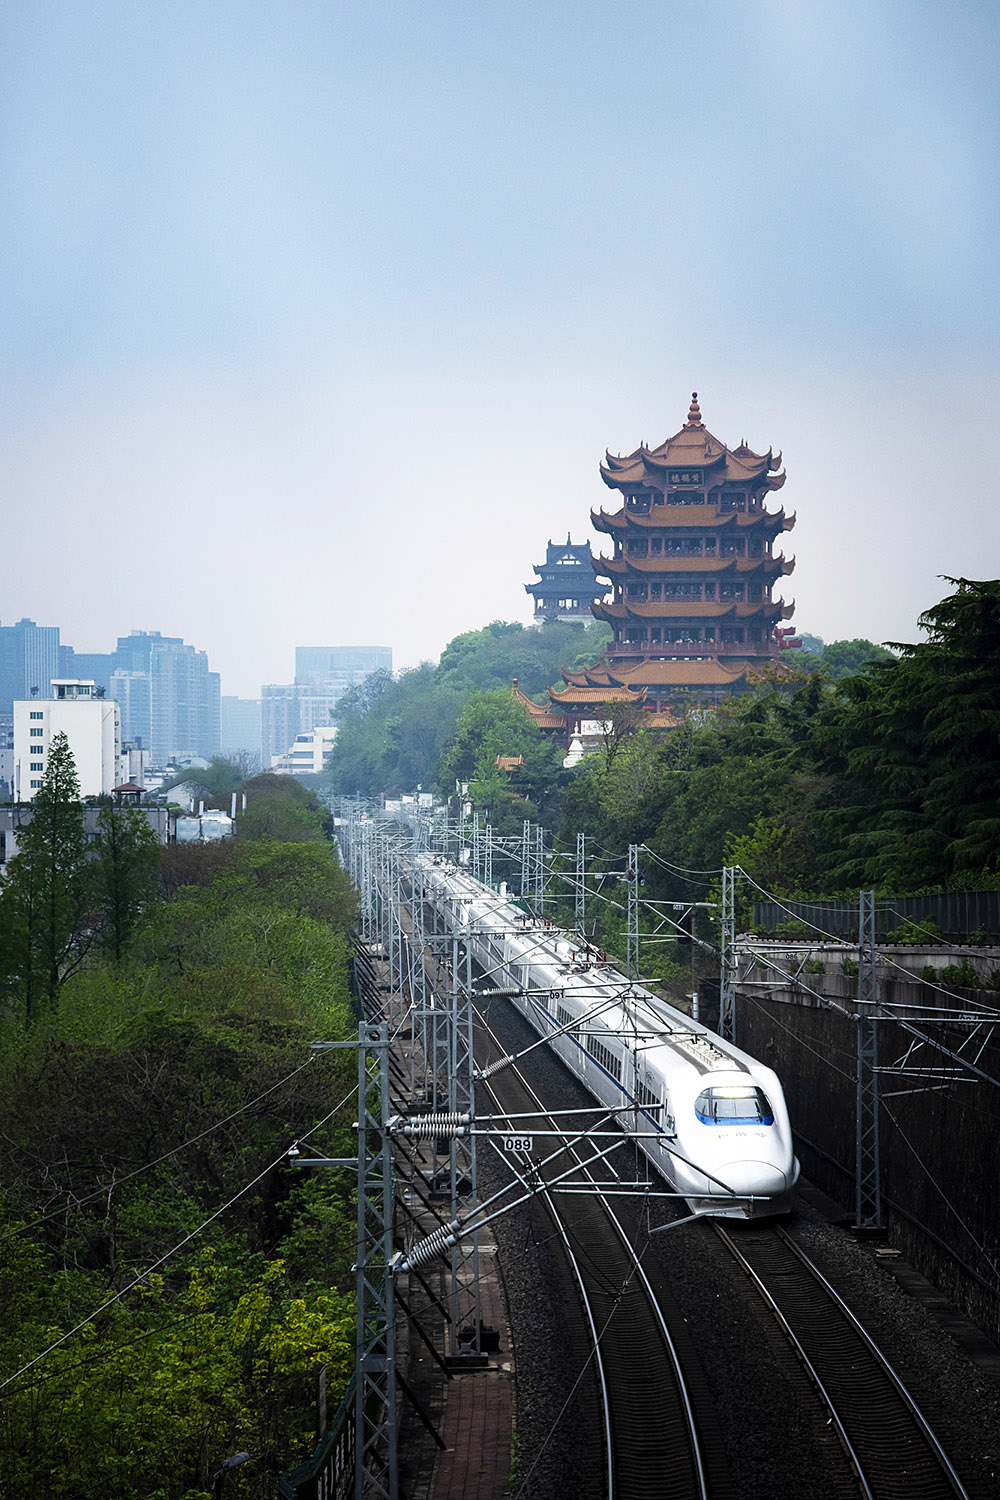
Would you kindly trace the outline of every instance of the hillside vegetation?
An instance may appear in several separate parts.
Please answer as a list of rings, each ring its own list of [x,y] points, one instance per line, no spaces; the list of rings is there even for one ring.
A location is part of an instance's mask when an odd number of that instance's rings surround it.
[[[517,628],[500,624],[457,638],[444,652],[440,666],[365,685],[344,706],[343,727],[328,770],[336,791],[368,795],[414,790],[418,781],[449,796],[460,779],[500,833],[517,833],[525,816],[551,829],[557,848],[572,851],[578,831],[588,833],[594,861],[619,869],[629,843],[645,843],[662,859],[649,878],[654,893],[684,900],[725,863],[738,863],[773,893],[830,895],[868,885],[889,892],[992,883],[1000,857],[1000,582],[949,579],[954,591],[920,619],[923,639],[885,649],[856,638],[788,657],[797,672],[786,684],[768,683],[712,712],[681,703],[682,726],[657,739],[643,731],[641,712],[631,725],[611,721],[603,748],[567,773],[558,748],[540,737],[510,694],[511,677],[536,696],[576,646],[591,646],[582,626],[558,627],[577,634],[554,640],[558,650],[546,655],[543,644],[557,627]],[[507,772],[497,767],[497,756],[523,756],[523,765]]]
[[[355,899],[326,838],[327,815],[315,798],[289,778],[261,778],[247,785],[249,804],[234,841],[161,850],[136,836],[135,817],[109,808],[106,823],[117,821],[117,866],[106,848],[85,859],[71,763],[60,757],[60,786],[50,785],[0,891],[0,921],[6,936],[0,959],[0,1158],[4,1188],[0,1205],[0,1448],[0,1495],[207,1500],[214,1472],[231,1453],[249,1451],[252,1460],[227,1479],[227,1495],[273,1497],[278,1470],[298,1462],[312,1447],[316,1371],[326,1365],[332,1410],[353,1365],[353,1184],[336,1173],[310,1178],[289,1169],[284,1153],[297,1135],[327,1155],[352,1152],[354,1053],[310,1054],[312,1040],[346,1038],[356,1029],[348,991],[346,935]],[[117,867],[127,920],[116,927],[108,879]],[[53,931],[41,931],[46,899],[57,913]]]

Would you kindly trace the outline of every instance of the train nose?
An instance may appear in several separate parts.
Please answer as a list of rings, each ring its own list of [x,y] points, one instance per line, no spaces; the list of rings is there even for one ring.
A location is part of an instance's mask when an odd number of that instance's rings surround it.
[[[784,1194],[788,1186],[786,1174],[773,1164],[743,1159],[719,1170],[718,1176],[738,1194],[747,1194],[756,1197],[774,1198]]]

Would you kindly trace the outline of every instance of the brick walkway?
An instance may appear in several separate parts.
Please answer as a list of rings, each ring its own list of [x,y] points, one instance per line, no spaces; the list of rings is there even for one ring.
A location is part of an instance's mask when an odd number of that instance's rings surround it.
[[[491,1355],[489,1369],[456,1374],[445,1386],[445,1411],[441,1434],[448,1448],[437,1456],[430,1488],[431,1500],[506,1500],[510,1495],[511,1452],[513,1421],[513,1380],[510,1361],[510,1337],[494,1254],[481,1247],[480,1276],[483,1322],[498,1329],[502,1345],[498,1353]]]

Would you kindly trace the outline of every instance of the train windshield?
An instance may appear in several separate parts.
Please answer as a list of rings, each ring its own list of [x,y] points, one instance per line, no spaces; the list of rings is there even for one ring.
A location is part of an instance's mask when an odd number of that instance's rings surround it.
[[[772,1109],[764,1093],[758,1088],[751,1086],[723,1086],[704,1089],[695,1102],[695,1110],[699,1120],[710,1125],[741,1125],[751,1124],[772,1125],[774,1121]]]

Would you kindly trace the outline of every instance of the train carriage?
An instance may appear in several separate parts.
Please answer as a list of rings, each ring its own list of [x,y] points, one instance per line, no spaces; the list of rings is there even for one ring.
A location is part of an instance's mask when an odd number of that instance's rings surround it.
[[[615,1113],[674,1189],[685,1197],[693,1213],[738,1218],[776,1215],[790,1210],[799,1172],[781,1085],[774,1071],[608,966],[592,962],[565,933],[526,917],[519,907],[440,856],[418,855],[414,877],[423,883],[428,899],[445,907],[451,927],[464,930],[472,957],[491,985],[519,991],[512,1002],[597,1099]]]

